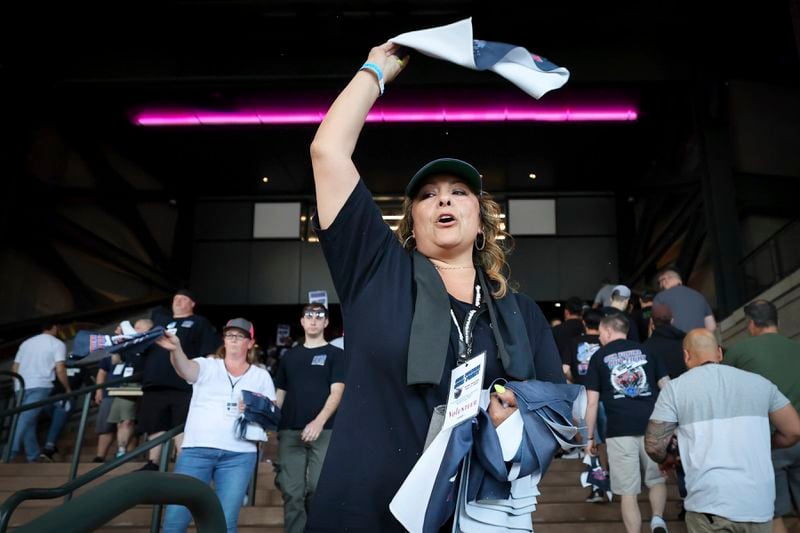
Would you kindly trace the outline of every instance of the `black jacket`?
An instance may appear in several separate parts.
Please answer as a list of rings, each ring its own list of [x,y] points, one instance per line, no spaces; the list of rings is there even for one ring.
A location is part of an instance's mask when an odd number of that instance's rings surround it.
[[[687,370],[684,360],[682,343],[686,333],[671,325],[657,325],[651,336],[644,343],[645,352],[661,360],[668,372],[670,379],[676,378]]]

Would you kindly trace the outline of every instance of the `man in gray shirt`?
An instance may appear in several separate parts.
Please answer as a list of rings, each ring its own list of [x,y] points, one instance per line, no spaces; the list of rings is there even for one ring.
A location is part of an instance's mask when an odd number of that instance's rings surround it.
[[[775,495],[774,477],[771,461],[771,449],[791,446],[800,439],[800,418],[792,405],[773,383],[758,375],[720,364],[722,353],[713,334],[701,327],[689,332],[684,340],[684,356],[688,371],[676,379],[670,381],[658,397],[645,434],[645,450],[654,461],[664,464],[661,469],[669,468],[676,462],[676,451],[671,441],[676,428],[681,460],[686,474],[687,497],[685,501],[687,530],[691,533],[719,531],[770,533]],[[770,423],[777,429],[770,438]]]
[[[662,291],[657,294],[654,299],[654,304],[665,304],[672,310],[673,320],[673,326],[685,332],[695,328],[704,328],[712,332],[716,329],[716,323],[711,308],[703,295],[697,291],[683,285],[681,277],[674,269],[665,269],[658,275],[658,282]]]

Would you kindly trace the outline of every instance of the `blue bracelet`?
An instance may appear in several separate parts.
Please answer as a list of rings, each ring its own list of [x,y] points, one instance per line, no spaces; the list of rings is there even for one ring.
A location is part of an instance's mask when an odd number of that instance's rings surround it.
[[[378,83],[381,97],[384,92],[384,77],[381,68],[377,65],[371,62],[366,62],[360,67],[359,71],[364,70],[368,70],[372,72],[376,75]]]

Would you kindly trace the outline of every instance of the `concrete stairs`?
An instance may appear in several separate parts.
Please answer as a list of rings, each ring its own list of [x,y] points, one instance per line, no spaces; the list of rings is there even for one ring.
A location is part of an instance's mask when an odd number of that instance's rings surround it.
[[[576,531],[599,533],[622,531],[619,503],[590,504],[583,501],[589,491],[580,487],[578,478],[583,466],[579,461],[560,459],[555,461],[543,482],[540,504],[534,515],[535,530],[539,533],[558,533]],[[259,531],[274,533],[282,532],[282,501],[280,493],[274,486],[274,477],[269,459],[271,450],[267,450],[265,461],[260,464],[255,505],[242,508],[240,516],[240,532]],[[32,487],[44,488],[57,486],[65,482],[69,467],[69,463],[34,464],[14,463],[0,465],[0,498],[4,499],[17,490]],[[148,532],[152,509],[148,506],[139,506],[118,516],[99,531],[134,532]],[[29,501],[20,506],[12,517],[11,527],[23,524],[52,508],[63,503],[63,499]],[[669,500],[666,513],[671,532],[685,532],[684,525],[675,521],[680,507],[676,487],[672,484],[669,488]],[[119,475],[132,471],[141,466],[141,462],[127,465],[108,475]],[[649,519],[650,512],[644,493],[639,499],[644,519]],[[81,464],[79,474],[90,471],[96,464]],[[102,481],[99,480],[76,493],[78,494]]]
[[[537,533],[565,533],[572,532],[601,533],[624,532],[618,498],[609,503],[592,504],[583,502],[589,491],[580,486],[579,477],[584,466],[579,460],[556,459],[542,482],[538,508],[534,515],[534,526]],[[273,438],[265,447],[259,471],[255,505],[242,508],[239,522],[242,533],[260,532],[277,533],[283,531],[282,500],[280,493],[274,486],[274,476],[271,461],[277,456],[277,441]],[[67,481],[70,455],[74,442],[74,421],[59,444],[61,452],[55,459],[64,462],[28,464],[19,462],[0,465],[0,502],[16,491],[30,487],[43,488],[59,486]],[[125,533],[149,532],[152,507],[138,506],[118,516],[98,531]],[[52,508],[63,503],[63,497],[55,500],[37,500],[25,502],[12,516],[11,527],[21,525]],[[668,501],[665,516],[671,533],[682,533],[686,531],[685,525],[677,520],[680,504],[677,488],[672,480],[668,485]],[[87,429],[81,456],[79,475],[99,466],[90,462],[94,455],[96,437],[92,426]],[[645,532],[649,531],[650,510],[645,491],[639,498]],[[137,469],[143,464],[143,461],[127,464],[108,476],[121,475]],[[789,521],[790,531],[800,533],[800,524],[794,519]],[[77,491],[77,495],[102,482],[102,478]],[[115,448],[112,444],[110,456]]]

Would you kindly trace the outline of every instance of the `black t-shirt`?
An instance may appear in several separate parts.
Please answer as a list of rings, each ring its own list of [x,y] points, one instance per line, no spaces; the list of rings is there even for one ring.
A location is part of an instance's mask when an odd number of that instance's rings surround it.
[[[215,329],[206,318],[198,315],[174,319],[172,317],[154,314],[152,319],[156,325],[161,325],[168,329],[175,328],[183,350],[189,358],[203,357],[213,353],[221,346],[222,342]],[[169,352],[154,343],[142,355],[143,360],[142,367],[143,374],[142,385],[144,390],[172,389],[192,392],[192,387],[187,382],[179,377],[171,364]]]
[[[643,436],[658,395],[658,381],[667,374],[657,359],[645,353],[640,343],[623,339],[613,341],[597,350],[591,359],[586,379],[586,386],[589,390],[598,391],[607,415],[607,437],[634,436]]]
[[[570,352],[573,345],[573,340],[577,337],[584,333],[583,323],[581,319],[569,319],[553,328],[553,335],[561,357],[562,362],[565,364],[570,357]]]
[[[288,351],[282,359],[275,382],[275,388],[285,390],[286,394],[282,408],[279,429],[301,430],[320,413],[330,393],[331,383],[345,383],[347,368],[344,352],[340,349],[329,344],[309,349],[300,345]],[[324,429],[333,428],[334,415],[327,420]]]
[[[575,384],[586,385],[586,376],[588,372],[589,364],[592,357],[601,346],[598,335],[594,334],[583,334],[571,340],[568,350],[568,359],[561,362],[570,366],[572,376]]]
[[[650,318],[652,314],[652,306],[648,306],[648,307],[636,309],[631,313],[631,319],[637,329],[640,341],[642,342],[649,337],[648,336]]]
[[[452,334],[445,367],[439,386],[407,386],[406,381],[407,358],[414,303],[413,268],[412,259],[383,220],[379,209],[363,182],[359,182],[329,229],[321,231],[315,217],[314,222],[341,303],[347,340],[344,347],[349,360],[346,389],[337,416],[331,441],[312,505],[306,531],[396,532],[405,531],[389,511],[389,502],[421,455],[433,408],[446,402],[450,373],[457,359]],[[550,327],[539,307],[528,297],[515,294],[527,330],[538,380],[564,383],[560,361]],[[487,362],[497,359],[486,316],[476,325],[473,353],[487,350]],[[453,322],[448,315],[441,318]]]

